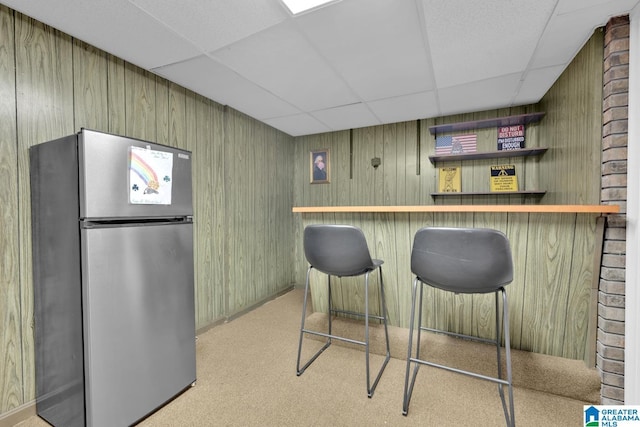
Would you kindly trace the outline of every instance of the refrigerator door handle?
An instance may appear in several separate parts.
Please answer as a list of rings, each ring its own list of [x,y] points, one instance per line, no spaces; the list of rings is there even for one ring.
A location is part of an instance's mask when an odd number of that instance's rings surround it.
[[[193,218],[189,216],[185,217],[165,218],[151,218],[137,219],[133,218],[125,219],[104,219],[81,220],[80,223],[81,228],[85,229],[100,228],[123,227],[132,227],[165,225],[188,224],[193,223]]]

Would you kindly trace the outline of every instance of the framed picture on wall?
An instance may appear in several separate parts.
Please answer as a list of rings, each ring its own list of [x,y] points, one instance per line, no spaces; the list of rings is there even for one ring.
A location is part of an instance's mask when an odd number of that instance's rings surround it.
[[[327,148],[310,150],[310,184],[322,184],[330,182],[330,150]]]

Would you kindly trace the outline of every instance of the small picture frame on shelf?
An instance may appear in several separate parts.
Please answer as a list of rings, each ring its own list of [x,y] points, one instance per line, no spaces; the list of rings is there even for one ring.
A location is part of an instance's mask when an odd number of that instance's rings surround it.
[[[322,149],[310,150],[310,184],[321,184],[330,183],[330,151],[327,147]]]

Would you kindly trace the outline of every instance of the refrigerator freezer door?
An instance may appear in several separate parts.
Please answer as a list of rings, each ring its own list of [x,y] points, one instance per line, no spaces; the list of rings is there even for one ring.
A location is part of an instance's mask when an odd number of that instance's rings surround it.
[[[192,205],[191,152],[130,138],[83,129],[79,134],[78,142],[80,198],[80,218],[132,218],[189,216],[193,214]],[[131,199],[141,195],[147,191],[153,191],[152,186],[148,188],[130,182],[135,171],[157,173],[153,180],[162,184],[170,184],[170,194],[167,198],[170,202],[164,201],[159,204],[147,204]],[[132,147],[141,148],[145,150],[164,154],[171,160],[166,164],[152,165],[144,164],[143,170],[135,168],[131,160]],[[169,170],[159,170],[162,166],[166,166]]]
[[[83,273],[83,303],[84,313],[86,417],[89,427],[109,427],[130,425],[154,411],[195,381],[195,325],[193,271],[192,222],[174,225],[147,225],[82,229]]]

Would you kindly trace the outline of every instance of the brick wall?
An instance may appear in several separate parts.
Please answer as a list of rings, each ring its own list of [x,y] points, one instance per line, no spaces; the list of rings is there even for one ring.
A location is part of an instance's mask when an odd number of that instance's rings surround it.
[[[624,404],[624,395],[625,271],[626,235],[627,163],[628,94],[629,60],[629,16],[611,18],[605,29],[603,100],[602,170],[601,199],[603,204],[618,204],[621,208],[621,214],[607,217],[607,225],[603,247],[603,254],[600,273],[598,308],[597,357],[596,364],[602,379],[601,398],[602,404]]]

